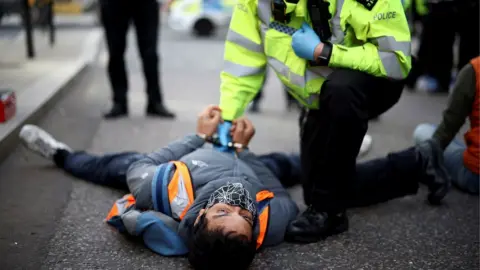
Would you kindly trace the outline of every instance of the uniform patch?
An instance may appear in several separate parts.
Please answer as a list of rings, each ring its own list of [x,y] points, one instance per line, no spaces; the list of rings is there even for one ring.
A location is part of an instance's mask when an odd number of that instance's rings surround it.
[[[364,6],[364,7],[370,11],[371,11],[378,1],[379,0],[355,0],[358,2]]]

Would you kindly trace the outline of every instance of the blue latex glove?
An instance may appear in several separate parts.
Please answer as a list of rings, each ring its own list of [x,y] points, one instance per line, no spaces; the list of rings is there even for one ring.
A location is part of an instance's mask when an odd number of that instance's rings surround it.
[[[301,58],[309,60],[314,60],[314,54],[315,48],[322,42],[318,36],[314,31],[308,24],[304,22],[301,27],[293,34],[292,39],[292,47],[296,55]]]
[[[234,152],[234,149],[229,149],[227,145],[228,145],[228,143],[232,141],[231,135],[230,134],[230,130],[233,124],[229,121],[225,121],[217,126],[217,132],[219,139],[219,140],[222,145],[223,146],[214,146],[214,149],[219,150],[217,151],[232,153]]]

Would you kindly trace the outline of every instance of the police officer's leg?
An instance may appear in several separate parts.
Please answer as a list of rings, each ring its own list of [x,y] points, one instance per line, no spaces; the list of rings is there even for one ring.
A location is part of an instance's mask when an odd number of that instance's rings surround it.
[[[158,2],[155,0],[143,0],[131,5],[133,12],[133,20],[136,31],[137,43],[143,65],[143,70],[146,82],[146,89],[148,96],[147,114],[153,116],[158,116],[162,117],[173,118],[175,115],[169,111],[164,107],[162,94],[160,85],[159,72],[159,59],[157,49],[158,44],[160,12]]]
[[[344,231],[348,226],[348,222],[345,212],[345,202],[344,193],[348,188],[355,175],[356,159],[364,136],[366,132],[369,118],[379,114],[395,104],[402,91],[403,84],[392,84],[389,80],[379,78],[357,71],[341,69],[332,73],[322,87],[320,95],[320,110],[309,110],[304,118],[301,130],[301,145],[302,179],[305,199],[305,203],[311,207],[289,225],[286,239],[293,241],[310,242],[317,241],[327,236]],[[382,95],[382,104],[376,104],[375,95]]]
[[[113,93],[113,106],[110,112],[103,115],[107,118],[113,118],[123,116],[128,113],[127,106],[127,96],[128,84],[124,56],[126,45],[126,37],[131,17],[130,10],[131,4],[127,1],[123,0],[113,1],[103,0],[101,3],[101,13],[107,44],[109,54],[108,69],[108,73]]]

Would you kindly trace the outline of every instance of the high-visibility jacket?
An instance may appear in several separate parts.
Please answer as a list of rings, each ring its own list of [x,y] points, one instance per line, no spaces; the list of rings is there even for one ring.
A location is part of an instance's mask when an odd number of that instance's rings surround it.
[[[411,40],[409,26],[401,1],[378,0],[370,11],[356,0],[327,0],[330,4],[329,10],[332,15],[330,22],[332,35],[329,41],[334,45],[328,67],[311,67],[307,60],[300,58],[295,54],[291,45],[292,35],[305,21],[311,25],[307,8],[307,0],[299,0],[298,4],[287,3],[287,12],[292,19],[286,24],[275,21],[272,15],[271,0],[239,0],[234,10],[225,44],[224,61],[224,68],[221,74],[221,94],[220,103],[223,119],[232,120],[242,115],[245,108],[260,89],[264,78],[267,65],[271,67],[293,96],[308,108],[318,108],[318,96],[325,78],[336,68],[347,68],[361,71],[380,77],[386,77],[394,79],[404,79],[411,69]]]
[[[475,95],[474,102],[472,105],[472,110],[469,119],[470,125],[470,129],[464,136],[467,147],[464,153],[464,162],[465,166],[478,175],[480,172],[480,110],[480,56],[472,59],[470,63],[474,67],[476,81],[475,88]]]

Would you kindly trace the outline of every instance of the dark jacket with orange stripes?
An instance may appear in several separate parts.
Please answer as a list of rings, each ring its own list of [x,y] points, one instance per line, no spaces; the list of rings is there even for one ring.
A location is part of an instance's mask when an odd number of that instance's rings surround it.
[[[289,222],[296,217],[299,209],[279,181],[252,152],[246,150],[235,156],[208,148],[201,148],[206,141],[195,135],[190,135],[163,148],[147,155],[147,157],[131,165],[127,173],[127,183],[132,194],[126,195],[115,203],[107,218],[107,222],[121,231],[137,236],[141,236],[148,247],[159,254],[167,256],[178,255],[183,255],[187,253],[186,242],[198,213],[206,204],[213,191],[228,183],[241,183],[252,194],[256,194],[258,214],[255,231],[257,247],[276,245],[283,241],[286,228]]]

